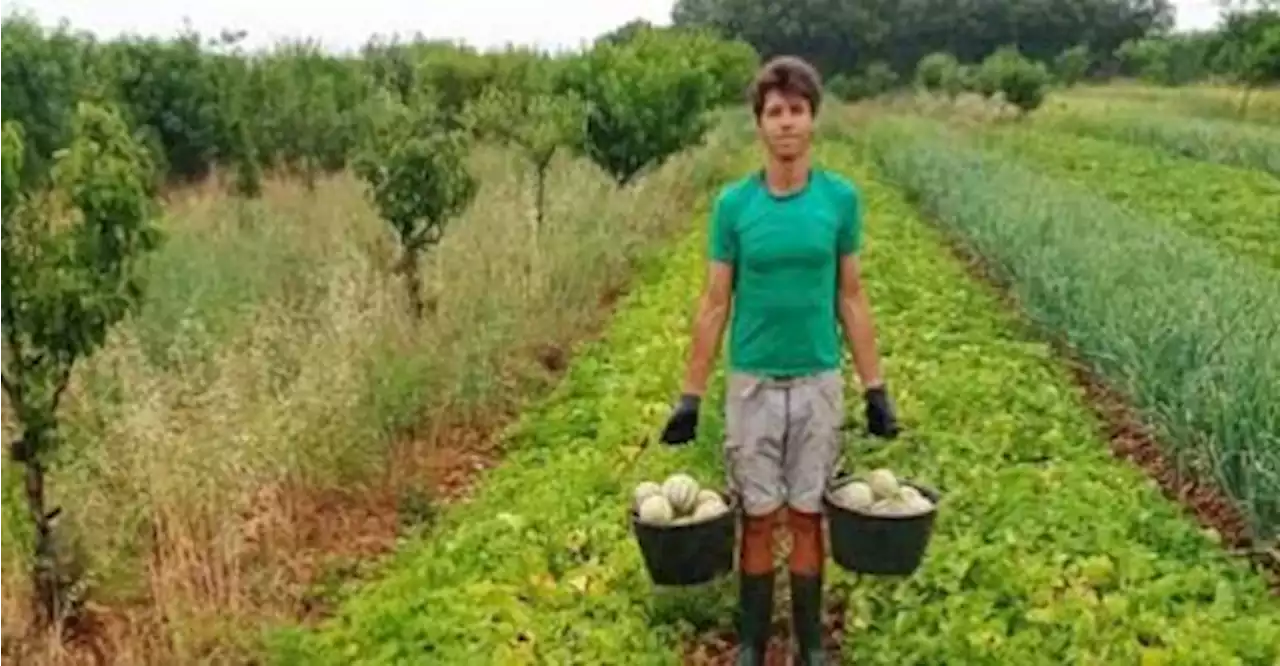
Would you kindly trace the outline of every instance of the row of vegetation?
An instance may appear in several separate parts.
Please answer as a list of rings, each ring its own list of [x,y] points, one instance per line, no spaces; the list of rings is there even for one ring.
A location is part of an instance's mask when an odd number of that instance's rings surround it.
[[[1088,79],[1098,81],[1117,76],[1142,78],[1165,86],[1215,78],[1244,85],[1240,108],[1246,107],[1250,89],[1280,82],[1280,10],[1264,2],[1223,2],[1219,26],[1194,34],[1174,33],[1173,4],[1164,0],[1025,0],[994,3],[973,3],[950,0],[872,0],[833,6],[816,0],[787,3],[785,11],[765,0],[680,0],[673,11],[675,25],[710,28],[725,36],[747,41],[764,57],[782,53],[800,54],[819,64],[839,94],[847,98],[868,97],[915,84],[948,92],[963,90],[989,93],[993,86],[1010,94],[1010,100],[1022,108],[1034,108],[1042,94],[1036,92],[1051,82],[1069,86]],[[985,62],[1000,51],[1015,51],[1032,64],[1020,66],[1017,85],[999,86],[990,75],[1008,68],[1007,57],[998,59],[999,68]]]
[[[554,57],[525,50],[484,54],[449,45],[418,43],[371,46],[359,57],[341,58],[301,44],[258,55],[236,52],[233,39],[123,40],[103,43],[64,31],[44,32],[27,19],[8,18],[4,26],[3,293],[7,443],[21,477],[6,472],[6,548],[30,573],[30,626],[41,630],[77,617],[88,600],[149,603],[144,625],[121,630],[152,641],[124,660],[236,659],[236,629],[253,624],[255,606],[288,607],[302,592],[259,583],[280,578],[263,563],[299,547],[297,505],[272,506],[265,494],[318,486],[346,488],[385,472],[393,433],[416,423],[509,410],[523,385],[543,385],[546,373],[521,364],[527,353],[565,346],[595,320],[601,300],[619,289],[634,262],[715,171],[714,161],[686,158],[667,169],[660,197],[645,193],[645,176],[706,138],[715,105],[740,96],[758,60],[749,46],[686,30],[645,30],[601,40],[585,53]],[[198,194],[172,189],[167,210],[158,205],[166,186],[205,178],[226,167],[234,197],[211,212]],[[269,173],[300,177],[313,202],[296,194]]]
[[[1044,176],[1006,156],[966,148],[940,126],[917,120],[894,120],[875,125],[867,137],[886,175],[921,201],[921,206],[958,234],[968,248],[987,260],[995,277],[1007,283],[1030,317],[1132,400],[1147,421],[1159,430],[1168,446],[1167,456],[1181,469],[1215,481],[1238,506],[1259,546],[1266,547],[1280,535],[1280,408],[1277,360],[1280,356],[1280,293],[1274,289],[1275,273],[1253,262],[1240,262],[1214,245],[1093,195],[1092,189]]]
[[[239,46],[243,33],[209,38],[193,33],[174,39],[127,37],[104,42],[64,25],[47,30],[25,15],[7,15],[3,27],[3,120],[21,124],[26,138],[25,173],[33,177],[46,173],[55,151],[70,141],[75,108],[83,99],[117,108],[134,136],[151,150],[163,179],[175,181],[198,180],[219,165],[250,173],[259,168],[287,170],[313,182],[316,174],[343,169],[371,140],[379,121],[400,106],[410,107],[419,121],[451,131],[494,131],[487,109],[497,106],[534,128],[513,129],[536,160],[547,151],[537,144],[545,134],[596,159],[621,182],[699,133],[702,122],[693,111],[740,97],[758,57],[746,43],[721,41],[700,30],[631,30],[621,35],[605,35],[586,53],[557,57],[521,47],[491,53],[441,42],[372,40],[355,56],[334,55],[311,41],[285,42],[266,52],[248,52]],[[661,77],[648,76],[654,62],[666,63]],[[243,189],[252,192],[254,178],[248,174]]]
[[[825,146],[817,158],[855,179],[867,201],[867,287],[877,313],[886,369],[898,389],[905,436],[887,447],[852,435],[844,445],[853,470],[887,466],[941,490],[944,500],[926,565],[908,581],[881,581],[829,568],[830,598],[847,602],[842,620],[850,638],[838,649],[842,664],[981,663],[1059,664],[1065,661],[1180,664],[1229,663],[1270,666],[1280,654],[1280,618],[1261,580],[1225,554],[1135,469],[1114,459],[1098,436],[1099,425],[1047,345],[1028,339],[1025,329],[990,290],[972,280],[945,243],[901,195],[877,177],[864,146],[854,141]],[[716,371],[698,444],[673,451],[652,443],[687,350],[687,310],[699,287],[706,209],[697,210],[698,232],[674,250],[641,289],[628,298],[603,340],[587,349],[556,392],[527,411],[508,439],[508,457],[468,503],[450,509],[430,538],[410,540],[375,582],[350,591],[333,617],[321,625],[274,634],[274,664],[393,664],[424,655],[448,664],[480,658],[498,663],[598,663],[673,664],[704,635],[730,631],[736,595],[732,577],[702,588],[654,591],[625,519],[625,507],[635,482],[684,470],[708,481],[722,476],[718,445],[722,432],[723,369]]]

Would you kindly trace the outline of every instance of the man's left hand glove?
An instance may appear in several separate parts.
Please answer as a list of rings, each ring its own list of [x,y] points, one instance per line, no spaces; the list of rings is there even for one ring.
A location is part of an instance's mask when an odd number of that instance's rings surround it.
[[[872,435],[888,439],[894,439],[899,433],[899,427],[894,412],[893,406],[885,387],[881,385],[867,390],[865,394],[866,408],[866,415],[868,430]]]

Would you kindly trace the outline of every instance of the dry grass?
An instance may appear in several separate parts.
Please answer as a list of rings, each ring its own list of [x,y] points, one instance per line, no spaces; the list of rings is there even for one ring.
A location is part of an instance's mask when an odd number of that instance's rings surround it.
[[[477,149],[472,163],[483,184],[476,205],[449,230],[424,266],[425,292],[435,311],[417,328],[407,320],[403,287],[389,270],[397,255],[393,238],[367,205],[357,182],[344,174],[322,182],[313,193],[289,182],[267,182],[262,200],[242,205],[208,188],[181,193],[168,205],[169,242],[153,261],[149,298],[140,316],[116,328],[105,347],[76,372],[64,412],[65,445],[49,481],[50,504],[65,508],[60,533],[87,573],[87,598],[100,625],[94,633],[115,664],[243,663],[254,650],[254,630],[265,622],[306,612],[327,557],[361,558],[385,549],[395,537],[398,498],[422,490],[422,470],[443,432],[490,426],[548,384],[571,343],[595,328],[646,248],[689,223],[689,206],[714,178],[719,178],[736,142],[721,137],[717,145],[678,157],[627,190],[617,190],[594,165],[561,158],[551,171],[545,228],[533,229],[532,181],[518,157],[494,148]],[[4,655],[35,664],[92,663],[84,650],[60,653],[52,642],[26,639],[27,607],[19,471],[5,463]]]

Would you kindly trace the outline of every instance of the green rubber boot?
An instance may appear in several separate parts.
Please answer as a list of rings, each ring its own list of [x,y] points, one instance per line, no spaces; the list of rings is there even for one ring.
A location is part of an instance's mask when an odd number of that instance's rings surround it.
[[[736,666],[764,666],[765,657],[771,625],[775,573],[771,572],[764,574],[754,575],[742,573],[739,577],[740,592],[739,613],[739,649]]]
[[[796,666],[823,666],[825,662],[822,644],[822,574],[806,575],[790,572],[793,632],[796,648]]]

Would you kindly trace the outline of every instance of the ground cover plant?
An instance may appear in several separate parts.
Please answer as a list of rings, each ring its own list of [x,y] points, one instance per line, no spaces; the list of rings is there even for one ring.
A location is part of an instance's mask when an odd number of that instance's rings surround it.
[[[1239,505],[1260,545],[1270,545],[1280,532],[1280,445],[1280,388],[1275,381],[1280,350],[1280,293],[1274,289],[1274,272],[1235,258],[1181,231],[1127,212],[1079,187],[1041,175],[1000,154],[983,154],[951,141],[941,125],[922,120],[889,120],[873,126],[868,135],[884,173],[922,202],[923,208],[954,230],[1010,287],[1032,319],[1086,360],[1116,388],[1129,396],[1147,419],[1164,433],[1172,456],[1211,476]]]
[[[908,436],[887,447],[850,436],[846,463],[864,471],[881,465],[940,489],[945,497],[929,559],[917,576],[900,584],[855,577],[831,568],[835,602],[843,602],[844,660],[867,664],[1127,662],[1143,659],[1185,664],[1225,661],[1269,665],[1277,656],[1280,615],[1262,580],[1164,498],[1142,471],[1111,457],[1082,393],[1046,344],[1034,341],[1013,313],[951,257],[944,236],[926,225],[900,194],[876,180],[867,157],[839,145],[822,151],[822,161],[857,178],[868,201],[868,281],[882,334],[887,375],[893,378]],[[717,372],[699,441],[687,449],[639,448],[646,437],[655,442],[684,358],[690,305],[700,285],[704,234],[699,230],[653,268],[642,288],[628,297],[603,339],[584,350],[555,394],[527,413],[509,434],[508,455],[469,502],[450,508],[432,538],[409,542],[373,583],[351,590],[332,619],[314,629],[276,634],[275,664],[389,664],[424,652],[441,661],[589,664],[619,658],[638,664],[714,663],[708,653],[728,626],[735,596],[729,580],[690,590],[653,590],[625,518],[635,484],[682,470],[704,479],[720,478],[722,374]]]
[[[983,144],[1001,150],[1011,158],[1031,166],[1038,172],[1071,182],[1118,203],[1154,221],[1175,226],[1217,244],[1240,257],[1280,271],[1280,189],[1280,179],[1259,171],[1214,164],[1176,155],[1152,148],[1044,129],[1030,129],[1001,126],[981,133]]]

